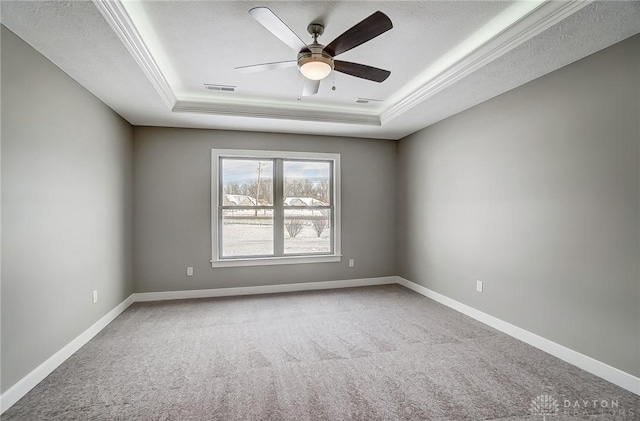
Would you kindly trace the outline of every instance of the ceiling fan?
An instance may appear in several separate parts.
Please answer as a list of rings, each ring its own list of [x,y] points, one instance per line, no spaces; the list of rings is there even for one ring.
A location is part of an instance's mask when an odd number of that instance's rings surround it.
[[[292,67],[297,65],[300,71],[305,78],[302,95],[307,96],[313,95],[318,92],[320,81],[325,78],[334,70],[343,73],[360,78],[380,83],[387,79],[391,72],[387,70],[361,64],[333,59],[338,55],[369,41],[394,27],[391,21],[384,13],[377,11],[346,31],[326,46],[318,43],[317,39],[324,33],[324,25],[317,23],[310,23],[307,29],[313,38],[313,43],[307,45],[276,15],[267,7],[258,7],[250,10],[249,14],[274,35],[298,53],[296,60],[284,61],[237,67],[237,71],[248,73]]]

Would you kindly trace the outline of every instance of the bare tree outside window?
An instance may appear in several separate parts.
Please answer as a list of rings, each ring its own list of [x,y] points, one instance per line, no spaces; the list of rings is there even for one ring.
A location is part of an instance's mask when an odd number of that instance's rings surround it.
[[[291,238],[295,238],[302,230],[304,227],[304,221],[303,221],[299,219],[293,219],[285,221],[285,227],[288,233]]]
[[[313,219],[312,221],[312,225],[315,231],[318,238],[320,238],[325,229],[327,228],[328,224],[328,219],[325,219],[325,217],[321,217],[323,218]]]

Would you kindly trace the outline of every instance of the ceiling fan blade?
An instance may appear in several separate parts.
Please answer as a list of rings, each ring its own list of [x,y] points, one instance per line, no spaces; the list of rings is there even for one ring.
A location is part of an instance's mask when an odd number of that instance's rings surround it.
[[[318,91],[320,83],[320,80],[312,80],[305,78],[303,79],[305,79],[303,87],[302,96],[308,96],[315,95]]]
[[[297,52],[307,47],[307,45],[276,15],[268,8],[264,7],[257,7],[250,10],[249,13],[254,19],[268,30],[274,35]]]
[[[289,61],[285,61],[268,63],[253,65],[237,67],[234,69],[243,73],[250,73],[281,69],[285,68],[294,67],[298,64],[296,60],[291,60]]]
[[[377,11],[339,36],[324,48],[324,52],[332,56],[337,56],[374,38],[389,30],[393,27],[391,20],[384,13]]]
[[[356,63],[337,60],[334,60],[334,70],[340,72],[353,76],[381,83],[390,76],[391,72],[387,70]]]

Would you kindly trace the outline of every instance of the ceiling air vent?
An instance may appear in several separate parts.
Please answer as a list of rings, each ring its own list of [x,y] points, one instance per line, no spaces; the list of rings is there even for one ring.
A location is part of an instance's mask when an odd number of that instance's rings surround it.
[[[361,98],[356,98],[358,99],[354,102],[361,104],[366,104],[370,102],[379,102],[383,101],[379,99]]]
[[[205,89],[213,91],[219,91],[234,92],[236,88],[236,86],[228,85],[208,84],[204,84],[205,88]]]

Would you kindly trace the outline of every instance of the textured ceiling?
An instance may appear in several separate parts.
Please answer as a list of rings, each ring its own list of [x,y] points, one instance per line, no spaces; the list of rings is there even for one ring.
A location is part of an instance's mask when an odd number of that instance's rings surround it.
[[[121,3],[98,1],[0,2],[1,22],[133,124],[321,134],[397,139],[640,32],[640,2],[568,2],[543,4],[531,2],[354,2],[350,1],[260,2],[154,1],[122,3],[130,24],[128,31],[119,31],[113,20],[105,20],[105,9]],[[307,40],[306,25],[312,21],[324,23],[326,30],[319,42],[326,43],[374,11],[381,10],[392,18],[394,29],[338,58],[390,69],[392,76],[381,85],[340,74],[325,79],[317,96],[297,100],[302,82],[296,68],[244,75],[233,70],[235,66],[294,59],[295,53],[246,14],[250,8],[267,5],[302,38]],[[232,94],[204,90],[204,82],[238,86]],[[125,38],[131,34],[139,36],[149,56],[137,54]],[[366,104],[355,104],[358,97],[380,99]],[[533,10],[516,19],[528,7]],[[349,125],[335,121],[352,121]]]

